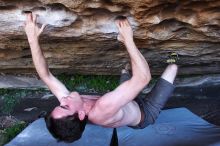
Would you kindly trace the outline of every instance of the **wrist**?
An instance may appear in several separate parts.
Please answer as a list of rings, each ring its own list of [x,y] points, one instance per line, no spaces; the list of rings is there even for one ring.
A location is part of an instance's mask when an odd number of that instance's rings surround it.
[[[124,42],[125,44],[129,44],[134,43],[134,42],[133,38],[126,38]]]
[[[39,40],[38,37],[28,37],[28,41],[30,45],[33,44],[38,43]]]

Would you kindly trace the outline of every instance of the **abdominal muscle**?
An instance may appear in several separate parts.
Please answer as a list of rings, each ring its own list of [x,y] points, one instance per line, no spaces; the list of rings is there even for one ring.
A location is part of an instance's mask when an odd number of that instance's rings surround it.
[[[135,126],[139,124],[141,120],[141,113],[140,109],[138,105],[135,101],[132,101],[130,102],[116,113],[113,117],[109,118],[103,123],[100,125],[107,127],[112,127],[129,126]]]

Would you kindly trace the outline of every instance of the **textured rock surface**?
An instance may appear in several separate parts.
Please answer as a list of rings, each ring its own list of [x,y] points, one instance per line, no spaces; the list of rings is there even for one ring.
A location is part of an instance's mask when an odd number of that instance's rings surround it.
[[[92,74],[119,74],[119,71],[128,60],[128,56],[122,45],[116,41],[117,30],[114,24],[114,20],[116,16],[121,15],[127,16],[134,30],[135,41],[149,62],[153,74],[159,74],[166,65],[165,61],[170,52],[177,52],[180,58],[179,63],[182,66],[180,70],[180,74],[197,74],[220,73],[220,0],[187,1],[167,0],[169,1],[149,0],[92,0],[88,1],[84,0],[9,0],[0,0],[0,72],[15,73],[23,72],[28,73],[34,72],[29,47],[22,27],[25,18],[22,11],[31,11],[39,15],[38,24],[46,23],[49,24],[41,38],[42,47],[49,64],[50,68],[57,72],[62,72]]]

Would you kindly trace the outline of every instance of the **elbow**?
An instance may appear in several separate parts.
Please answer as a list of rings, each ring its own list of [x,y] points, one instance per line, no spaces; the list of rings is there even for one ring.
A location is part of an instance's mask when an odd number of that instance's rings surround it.
[[[146,85],[150,82],[151,78],[151,75],[150,70],[144,69],[145,70],[141,70],[138,74],[135,74],[137,79],[138,79],[140,83],[141,83],[145,86]]]
[[[43,80],[43,81],[48,79],[49,77],[49,75],[45,74],[39,74],[40,79]]]
[[[150,82],[151,78],[151,74],[149,74],[146,78],[146,84],[148,84]]]
[[[51,75],[50,71],[46,71],[48,72],[44,72],[38,73],[40,77],[42,80],[46,80],[51,77],[52,73]]]
[[[151,79],[151,75],[149,74],[144,74],[140,75],[131,77],[133,78],[131,79],[140,85],[144,87],[145,86],[149,83]]]
[[[148,74],[143,75],[141,79],[143,84],[146,85],[150,82],[151,78],[151,74],[150,73]]]
[[[147,85],[149,83],[151,79],[151,74],[149,69],[145,75],[145,81]]]

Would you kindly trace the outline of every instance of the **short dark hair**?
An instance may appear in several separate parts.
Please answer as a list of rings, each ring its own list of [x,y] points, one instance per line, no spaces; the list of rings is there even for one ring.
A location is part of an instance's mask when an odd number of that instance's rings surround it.
[[[85,126],[87,122],[87,116],[84,120],[80,121],[80,120],[78,117],[78,113],[73,114],[75,115],[64,117],[59,119],[55,119],[50,115],[52,114],[48,114],[45,118],[46,125],[49,131],[52,135],[55,138],[59,141],[63,141],[69,143],[71,143],[81,138],[83,132],[85,128]]]

